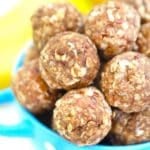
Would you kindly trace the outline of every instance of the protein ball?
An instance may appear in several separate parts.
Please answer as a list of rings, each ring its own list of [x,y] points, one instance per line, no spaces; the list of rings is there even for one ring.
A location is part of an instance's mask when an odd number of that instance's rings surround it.
[[[119,1],[123,1],[131,5],[137,10],[141,17],[143,22],[150,22],[150,0],[121,0]]]
[[[38,59],[37,59],[28,63],[22,67],[14,77],[13,80],[12,87],[14,91],[18,101],[26,108],[31,112],[37,114],[37,113],[41,113],[47,110],[51,110],[54,106],[55,101],[57,98],[57,92],[55,91],[50,90],[48,86],[46,84],[41,77],[38,66]]]
[[[95,144],[99,142],[106,136],[109,131],[111,127],[111,114],[112,114],[111,110],[109,106],[106,102],[102,93],[94,87],[86,87],[88,88],[84,88],[76,90],[71,90],[60,99],[56,102],[56,106],[54,110],[53,119],[53,128],[61,135],[67,139],[79,145],[90,145]]]
[[[25,64],[35,59],[38,59],[40,55],[40,53],[35,46],[36,45],[32,45],[27,51],[25,55],[24,64]]]
[[[101,75],[101,80],[100,82],[101,88],[109,104],[120,109],[125,112],[129,113],[134,112],[139,112],[147,108],[150,103],[150,59],[144,55],[136,52],[126,52],[116,56],[106,64],[104,69]]]
[[[99,48],[100,52],[104,58],[110,58],[122,52],[132,50],[132,49],[137,38],[140,27],[140,17],[136,10],[131,6],[127,5],[126,3],[115,1],[107,1],[109,2],[99,5],[95,6],[88,16],[85,25],[85,34],[88,35],[97,46]]]
[[[141,31],[140,31],[136,44],[137,42],[138,50],[142,53],[143,53],[149,57],[150,57],[150,23],[146,23],[148,24],[143,24],[141,28]]]
[[[120,144],[118,145],[125,144],[132,144],[139,143],[143,142],[150,141],[150,109],[149,109],[142,111],[142,112],[130,114],[127,114],[118,110],[116,110],[113,112],[112,127],[111,131],[110,132],[110,138],[112,143],[115,144]]]
[[[74,88],[79,88],[84,87],[92,83],[98,71],[100,63],[99,60],[96,47],[95,46],[91,41],[89,38],[84,35],[78,33],[72,32],[63,32],[65,33],[60,33],[50,39],[47,44],[41,52],[40,59],[40,68],[41,74],[46,83],[48,84],[50,88],[55,89],[64,89],[68,90]]]
[[[82,16],[75,7],[70,4],[65,3],[63,4],[58,4],[54,3],[56,4],[49,4],[41,7],[35,12],[31,18],[32,25],[33,31],[33,38],[36,45],[39,50],[40,50],[43,48],[50,37],[55,35],[57,33],[65,31],[74,31],[79,32],[81,31],[83,27],[83,23]]]

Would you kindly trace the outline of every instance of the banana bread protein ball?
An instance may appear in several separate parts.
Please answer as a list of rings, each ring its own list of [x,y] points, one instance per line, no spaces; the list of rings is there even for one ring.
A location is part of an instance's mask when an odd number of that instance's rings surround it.
[[[32,25],[33,31],[33,37],[35,44],[40,51],[44,46],[50,37],[56,34],[57,33],[65,31],[74,31],[79,32],[81,31],[83,27],[83,23],[82,16],[75,7],[70,4],[64,3],[56,4],[49,4],[41,7],[35,12],[31,18]]]
[[[95,6],[91,12],[89,14],[85,23],[85,34],[89,36],[99,49],[101,54],[106,58],[110,58],[122,52],[132,50],[132,49],[137,38],[140,27],[140,17],[136,10],[131,6],[130,6],[125,3],[117,1],[107,1],[109,2],[99,5]]]
[[[118,0],[121,1],[125,2],[133,6],[137,11],[140,15],[142,19],[143,22],[150,22],[150,0]]]
[[[113,110],[112,128],[110,132],[110,139],[113,144],[132,144],[139,143],[143,142],[150,141],[150,109],[147,109],[143,111],[138,113],[128,114],[127,114],[123,112],[118,110]]]
[[[100,86],[109,104],[120,109],[125,112],[129,113],[134,112],[139,112],[149,107],[150,101],[150,59],[144,55],[140,53],[134,52],[126,52],[116,56],[106,64],[101,76]]]
[[[111,114],[112,114],[111,110],[109,106],[105,100],[103,94],[98,90],[94,87],[88,87],[84,88],[70,91],[66,94],[60,99],[56,102],[56,106],[54,110],[53,117],[53,128],[61,135],[67,139],[79,145],[90,145],[98,143],[106,136],[111,128]]]
[[[137,43],[136,41],[138,48],[138,50],[142,53],[148,56],[149,58],[150,56],[150,21],[149,23],[143,24],[141,28],[141,30],[138,36]]]
[[[50,39],[47,44],[41,52],[40,59],[40,68],[41,74],[46,83],[48,84],[50,88],[55,89],[64,89],[68,90],[74,88],[79,88],[84,87],[92,83],[98,71],[100,63],[99,60],[96,47],[95,46],[87,36],[78,33],[72,32],[64,32],[58,34]]]
[[[37,59],[30,62],[23,66],[13,78],[12,87],[17,97],[17,100],[26,108],[31,112],[36,114],[41,113],[47,110],[51,110],[54,106],[54,104],[57,98],[58,93],[56,91],[50,90],[48,86],[46,84],[41,77],[38,66],[38,59]]]

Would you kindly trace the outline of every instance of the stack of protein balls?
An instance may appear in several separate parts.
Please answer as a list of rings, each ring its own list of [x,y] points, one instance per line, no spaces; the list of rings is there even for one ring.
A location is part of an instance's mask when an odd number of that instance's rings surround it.
[[[83,17],[77,9],[70,4],[50,4],[40,7],[33,15],[31,19],[33,30],[33,36],[34,46],[28,52],[26,56],[24,65],[13,78],[13,89],[19,102],[33,114],[38,114],[43,113],[48,110],[53,112],[52,118],[49,115],[49,122],[52,120],[51,127],[65,138],[74,143],[81,145],[91,145],[96,144],[106,138],[114,144],[131,144],[145,142],[150,140],[150,49],[150,0],[124,0],[128,2],[126,3],[122,0],[116,1],[111,1],[95,6],[88,15]]]

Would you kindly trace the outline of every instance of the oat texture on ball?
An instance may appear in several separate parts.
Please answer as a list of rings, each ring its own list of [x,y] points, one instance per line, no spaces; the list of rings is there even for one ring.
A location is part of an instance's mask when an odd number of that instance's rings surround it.
[[[123,112],[118,110],[114,110],[113,112],[112,127],[111,131],[109,136],[112,143],[113,144],[119,144],[117,145],[126,144],[132,144],[144,142],[150,141],[150,110],[149,108],[141,112],[137,113],[129,114],[127,114]]]
[[[129,113],[134,112],[139,112],[149,107],[150,101],[150,59],[144,55],[136,52],[126,52],[116,56],[106,64],[103,71],[101,75],[101,78],[100,85],[103,92],[106,97],[106,99],[109,103],[111,105],[120,109],[125,112]]]
[[[32,61],[23,66],[12,79],[12,87],[14,91],[18,101],[26,108],[31,112],[36,114],[41,113],[47,110],[52,110],[53,107],[57,98],[57,92],[53,90],[51,90],[43,80],[41,77],[38,66],[38,59],[36,59]]]
[[[138,36],[137,43],[136,41],[137,45],[139,52],[140,52],[148,56],[149,58],[150,56],[150,21],[149,23],[143,24],[141,28],[140,32]]]
[[[32,15],[31,19],[33,31],[33,37],[35,44],[40,51],[44,46],[50,37],[55,35],[57,33],[65,31],[72,31],[81,32],[83,27],[83,23],[82,16],[78,10],[73,6],[71,4],[63,3],[58,3],[53,4],[50,4],[42,6]]]
[[[96,47],[95,46],[87,36],[78,33],[72,32],[64,32],[58,34],[50,39],[47,44],[44,48],[41,53],[40,60],[40,68],[41,74],[46,83],[53,89],[64,89],[68,90],[74,88],[79,88],[84,87],[92,83],[98,71],[100,63],[99,60]]]
[[[85,22],[85,34],[88,35],[97,46],[102,56],[108,59],[122,52],[132,50],[132,49],[137,38],[140,27],[140,17],[136,10],[131,6],[125,3],[117,1],[108,1],[107,3],[101,4],[94,7],[93,9],[89,14]]]
[[[53,128],[61,135],[67,139],[79,145],[90,145],[98,143],[107,135],[111,127],[111,114],[112,114],[111,110],[109,106],[105,100],[103,94],[98,90],[94,87],[89,87],[80,89],[74,90],[72,90],[67,93],[60,99],[56,102],[56,106],[54,110],[53,117]]]
[[[142,22],[150,22],[150,0],[118,0],[121,1],[125,2],[133,6],[137,11],[140,15],[142,20]]]

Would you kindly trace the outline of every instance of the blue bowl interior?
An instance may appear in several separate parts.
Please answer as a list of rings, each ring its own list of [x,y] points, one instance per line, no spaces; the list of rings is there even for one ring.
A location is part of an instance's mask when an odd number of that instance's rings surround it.
[[[76,150],[90,150],[88,149],[95,150],[114,150],[112,149],[121,150],[127,150],[125,149],[132,150],[149,150],[150,148],[150,142],[139,144],[130,145],[124,146],[117,146],[105,145],[97,144],[99,145],[90,146],[80,147],[68,141],[59,135],[49,128],[45,126],[36,119],[21,106],[17,101],[11,89],[9,87],[8,89],[1,91],[0,92],[0,103],[10,102],[14,104],[18,110],[20,115],[22,119],[20,120],[22,121],[17,124],[12,126],[8,126],[0,125],[0,135],[16,137],[27,137],[32,139],[32,142],[36,150],[45,150],[49,149],[56,150],[71,150],[69,149]],[[21,52],[21,53],[18,58],[13,70],[13,73],[16,73],[19,68],[23,65],[24,58],[26,51],[32,44],[32,42],[29,42]]]

